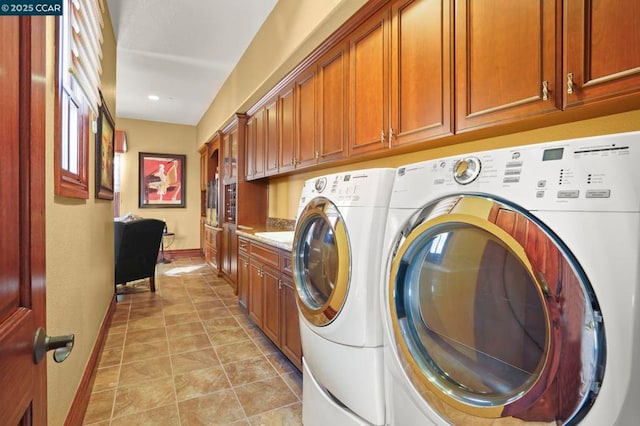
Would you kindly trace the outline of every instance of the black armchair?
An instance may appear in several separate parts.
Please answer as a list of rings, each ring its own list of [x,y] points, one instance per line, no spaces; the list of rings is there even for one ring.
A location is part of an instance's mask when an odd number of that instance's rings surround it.
[[[115,268],[115,285],[124,284],[128,282],[149,277],[151,291],[155,293],[155,269],[164,228],[166,222],[156,219],[140,219],[127,222],[114,222]]]

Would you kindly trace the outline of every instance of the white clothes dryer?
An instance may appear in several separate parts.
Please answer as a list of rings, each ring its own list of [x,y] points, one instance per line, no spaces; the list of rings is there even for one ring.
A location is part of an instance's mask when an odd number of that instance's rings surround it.
[[[303,187],[297,218],[293,246],[293,272],[299,310],[304,367],[303,372],[303,421],[306,426],[327,424],[327,419],[343,419],[335,424],[384,424],[385,418],[382,355],[382,328],[380,314],[379,266],[381,259],[381,248],[389,200],[396,169],[384,168],[339,173],[308,180]]]
[[[388,403],[388,422],[395,426],[420,424],[491,425],[536,422],[540,424],[635,425],[640,417],[640,182],[640,131],[488,151],[413,164],[398,168],[391,199],[385,237],[382,302],[385,345],[385,374]]]

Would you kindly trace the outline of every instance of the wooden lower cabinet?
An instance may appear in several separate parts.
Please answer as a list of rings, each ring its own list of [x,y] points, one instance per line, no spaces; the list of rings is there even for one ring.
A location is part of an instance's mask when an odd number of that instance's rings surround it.
[[[280,343],[280,350],[301,370],[302,345],[301,341],[299,321],[299,314],[296,299],[296,292],[293,281],[292,276],[283,274],[281,281],[280,296],[280,305],[279,315],[281,320]]]
[[[248,314],[252,321],[262,329],[263,327],[263,293],[264,285],[262,277],[262,264],[255,262],[250,257],[249,264],[249,281],[248,304]]]
[[[220,241],[221,229],[212,227],[208,225],[204,225],[203,231],[204,235],[204,254],[206,262],[218,272],[218,276],[220,274],[220,270],[219,251]]]
[[[250,273],[249,264],[249,259],[248,254],[239,251],[238,258],[238,281],[237,286],[239,303],[243,308],[248,310],[249,290]]]
[[[281,284],[280,273],[270,268],[264,268],[262,272],[263,284],[263,306],[264,310],[262,331],[274,342],[279,343],[280,339],[281,318],[280,313],[281,309],[280,304],[280,292]]]
[[[297,368],[301,369],[302,353],[297,305],[293,280],[290,270],[290,252],[288,252],[238,235],[238,294],[240,306],[246,307],[249,317]]]

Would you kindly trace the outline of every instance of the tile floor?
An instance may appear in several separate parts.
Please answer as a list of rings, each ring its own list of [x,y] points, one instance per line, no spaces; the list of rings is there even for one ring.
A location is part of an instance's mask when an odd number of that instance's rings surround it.
[[[129,283],[126,294],[120,296],[99,365],[88,408],[84,420],[84,425],[182,425],[301,425],[302,378],[300,373],[252,323],[239,307],[232,288],[216,275],[201,258],[189,258],[158,265],[156,273],[156,294],[148,292],[148,281]]]

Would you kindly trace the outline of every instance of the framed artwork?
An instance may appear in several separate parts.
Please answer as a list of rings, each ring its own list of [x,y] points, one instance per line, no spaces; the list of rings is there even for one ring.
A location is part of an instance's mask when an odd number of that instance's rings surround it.
[[[96,192],[96,199],[114,200],[114,160],[115,128],[114,121],[103,98],[99,109],[96,138],[96,174],[95,178]]]
[[[174,207],[183,208],[186,206],[185,199],[186,183],[185,179],[186,163],[186,156],[174,154],[146,153],[141,152],[139,155],[139,208],[146,208]]]

